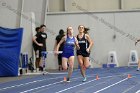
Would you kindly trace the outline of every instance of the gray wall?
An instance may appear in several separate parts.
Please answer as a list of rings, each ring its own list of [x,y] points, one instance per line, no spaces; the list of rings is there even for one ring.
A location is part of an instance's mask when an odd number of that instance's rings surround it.
[[[0,25],[2,26],[14,28],[16,27],[20,27],[21,14],[22,15],[24,16],[25,15],[21,13],[28,13],[33,12],[35,13],[36,25],[36,26],[40,26],[41,23],[42,25],[45,21],[44,22],[45,18],[46,10],[47,6],[46,8],[47,1],[45,0],[0,0]],[[25,17],[24,19],[26,19]]]
[[[116,10],[127,10],[140,9],[140,0],[48,0],[49,5],[48,7],[49,9],[47,10],[53,12],[68,11],[80,11],[75,7],[74,6],[75,4],[80,6],[85,9],[89,11],[101,11]]]
[[[11,0],[9,3],[9,0],[0,0],[0,25],[2,26],[14,28],[19,26],[20,20],[20,15],[17,11],[21,12],[20,11],[21,7],[20,6],[20,1],[19,0],[15,0],[12,2]]]

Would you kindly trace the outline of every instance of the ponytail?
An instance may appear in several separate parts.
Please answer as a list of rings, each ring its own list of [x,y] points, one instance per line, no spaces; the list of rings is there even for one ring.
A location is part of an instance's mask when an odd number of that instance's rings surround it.
[[[87,32],[91,29],[85,27],[84,29],[84,33],[87,34],[89,33]]]

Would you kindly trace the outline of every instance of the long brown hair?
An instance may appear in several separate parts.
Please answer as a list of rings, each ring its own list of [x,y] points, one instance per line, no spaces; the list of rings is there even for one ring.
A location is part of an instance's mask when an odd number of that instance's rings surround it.
[[[91,29],[87,28],[84,28],[84,32],[85,34],[89,34],[89,32],[87,32]]]
[[[91,30],[83,25],[79,25],[78,28],[79,30],[80,26],[83,26],[84,28],[84,34],[89,34],[88,31]]]

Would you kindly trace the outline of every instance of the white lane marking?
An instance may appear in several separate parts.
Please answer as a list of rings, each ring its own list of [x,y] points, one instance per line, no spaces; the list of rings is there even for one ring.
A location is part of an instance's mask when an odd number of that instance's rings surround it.
[[[81,89],[75,93],[81,93],[82,91],[86,91],[86,90],[97,86],[98,85],[105,84],[105,83],[110,81],[111,80],[115,78],[112,78],[108,79],[102,82],[89,86],[83,89]]]
[[[124,81],[128,80],[128,78],[124,78],[126,79],[120,80],[120,81],[108,86],[99,90],[95,92],[92,93],[98,93],[107,89],[120,83]]]
[[[57,84],[62,82],[64,81],[59,81],[61,82],[57,82],[50,84],[39,87],[38,87],[28,90],[21,92],[19,93],[24,93],[35,90],[46,87]],[[79,77],[77,78],[72,78],[74,79],[78,79],[83,77]],[[91,77],[95,77],[93,76],[88,76]]]
[[[19,93],[25,93],[35,90],[49,86],[57,84],[62,82],[64,81],[60,81],[58,82],[57,82],[50,84],[39,87],[28,90],[21,92]]]
[[[41,75],[44,73],[27,73],[22,76],[26,75],[24,76],[29,75]],[[67,74],[67,72],[61,73],[55,73],[45,72],[44,74],[57,74],[55,75],[63,74]]]
[[[137,82],[137,84],[128,88],[123,92],[121,93],[126,93],[131,90],[133,90],[133,88],[134,88],[140,84],[140,82]],[[135,77],[137,76],[132,76]]]
[[[97,79],[92,79],[94,80],[91,80],[87,82],[83,83],[70,87],[63,90],[61,90],[57,92],[54,93],[60,93],[71,89],[85,84],[95,81]],[[104,78],[115,77],[113,76],[109,76],[105,77],[101,77]],[[101,79],[101,78],[100,77],[100,79]]]
[[[20,84],[7,87],[1,88],[0,91],[3,90],[4,90],[17,87],[23,86],[34,83],[43,81],[48,80],[55,79],[62,78],[62,76],[60,77],[52,78],[48,79],[36,80],[31,82],[25,83]]]
[[[3,90],[9,89],[12,88],[24,86],[30,84],[43,81],[48,80],[56,79],[60,78],[64,78],[61,76],[59,76],[59,77],[47,79],[37,80],[31,82],[25,83],[20,84],[7,87],[1,88],[0,91]],[[90,76],[88,77],[92,77],[94,76]],[[81,78],[83,77],[78,77]],[[77,79],[79,78],[74,78]]]
[[[6,87],[0,89],[0,91],[12,88],[19,87],[27,85],[34,83],[43,81],[48,80],[56,79],[63,78],[62,76],[58,76],[60,77],[46,79],[38,80],[36,80],[31,82],[19,84]],[[88,77],[92,77],[94,76],[90,76]],[[79,78],[74,78],[77,79]],[[82,78],[81,76],[80,78]]]
[[[133,86],[126,89],[126,90],[121,93],[126,93],[135,87],[136,86]]]
[[[134,92],[136,93],[140,93],[140,90],[136,91],[138,92]]]

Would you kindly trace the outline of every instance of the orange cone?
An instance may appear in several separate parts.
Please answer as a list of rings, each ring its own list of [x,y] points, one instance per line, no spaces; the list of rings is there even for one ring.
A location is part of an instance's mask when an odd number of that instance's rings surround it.
[[[127,77],[127,78],[131,78],[132,77],[129,73]]]
[[[68,78],[64,77],[64,81],[67,81],[67,79]]]
[[[96,76],[96,80],[99,80],[99,76],[97,74]]]

